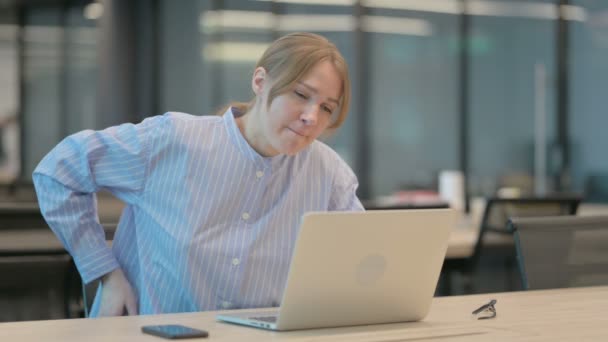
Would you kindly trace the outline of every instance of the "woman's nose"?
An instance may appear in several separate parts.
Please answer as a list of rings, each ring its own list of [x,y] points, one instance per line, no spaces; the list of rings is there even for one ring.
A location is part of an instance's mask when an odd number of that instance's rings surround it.
[[[307,125],[313,125],[317,123],[317,121],[319,113],[319,106],[315,105],[311,105],[303,112],[300,118]]]

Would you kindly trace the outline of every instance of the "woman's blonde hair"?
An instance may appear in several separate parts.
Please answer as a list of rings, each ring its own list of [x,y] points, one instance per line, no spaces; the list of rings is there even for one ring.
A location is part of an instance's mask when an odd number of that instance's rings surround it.
[[[276,40],[267,48],[257,63],[256,68],[261,67],[265,69],[268,76],[273,82],[272,88],[270,89],[267,106],[279,95],[291,90],[297,82],[307,75],[316,64],[325,61],[331,61],[342,80],[342,95],[339,100],[338,115],[329,128],[333,130],[341,126],[346,118],[349,109],[351,88],[347,65],[345,60],[334,44],[324,37],[311,33],[291,33]],[[231,106],[235,107],[240,112],[244,113],[249,110],[255,101],[255,97],[250,103],[232,103]]]

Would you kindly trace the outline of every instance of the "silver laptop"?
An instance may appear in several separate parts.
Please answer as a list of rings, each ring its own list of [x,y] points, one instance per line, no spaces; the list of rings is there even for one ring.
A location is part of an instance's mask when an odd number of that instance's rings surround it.
[[[455,215],[453,209],[426,209],[422,210],[397,210],[354,212],[335,212],[309,213],[304,215],[292,259],[280,308],[271,311],[267,309],[240,311],[217,315],[218,320],[272,330],[290,330],[414,321],[423,319],[429,311],[446,251],[450,232],[455,223]]]

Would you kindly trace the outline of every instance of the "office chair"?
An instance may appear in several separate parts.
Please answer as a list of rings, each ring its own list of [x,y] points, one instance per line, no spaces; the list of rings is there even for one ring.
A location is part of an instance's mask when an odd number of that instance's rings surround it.
[[[45,246],[45,238],[37,239],[38,235],[48,235],[48,226],[42,215],[36,202],[12,200],[14,197],[4,197],[0,202],[0,268],[0,302],[5,303],[0,313],[0,320],[62,319],[71,317],[71,305],[77,296],[78,289],[74,295],[75,284],[70,276],[71,258],[65,250],[50,246]],[[28,244],[28,240],[38,241]]]
[[[593,203],[608,203],[608,173],[597,173],[587,176],[585,182],[585,201]]]
[[[572,287],[602,285],[608,285],[608,216],[567,216],[561,217],[516,218],[510,219],[509,226],[514,232],[517,257],[523,288],[527,290]]]
[[[68,254],[17,254],[10,256],[4,252],[0,259],[0,304],[0,322],[35,320],[63,319],[68,318],[68,309],[65,305],[70,298],[70,294],[65,291],[67,287],[66,276],[71,260]]]
[[[510,217],[525,217],[571,215],[575,215],[581,199],[575,196],[552,197],[506,198],[491,198],[487,200],[485,208],[480,225],[479,232],[472,255],[464,258],[445,259],[443,272],[444,276],[441,290],[442,294],[448,295],[452,294],[452,273],[459,272],[463,277],[465,293],[474,293],[473,277],[483,256],[487,256],[489,248],[488,240],[492,239],[501,241],[491,249],[495,250],[503,247],[507,255],[504,259],[504,268],[508,273],[515,268],[515,250],[513,246],[512,233],[506,225]],[[508,274],[504,290],[514,290],[515,288],[512,274]]]

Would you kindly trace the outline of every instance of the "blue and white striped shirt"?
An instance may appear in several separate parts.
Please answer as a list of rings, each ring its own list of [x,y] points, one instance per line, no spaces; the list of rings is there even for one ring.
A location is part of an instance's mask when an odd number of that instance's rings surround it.
[[[229,110],[224,116],[196,116],[180,113],[171,113],[146,119],[139,124],[124,124],[99,131],[83,131],[66,138],[44,157],[34,172],[33,177],[41,210],[49,225],[72,255],[84,281],[89,282],[119,267],[124,271],[138,299],[139,313],[144,314],[277,306],[280,302],[302,214],[309,211],[364,210],[355,193],[358,184],[354,173],[336,153],[323,143],[316,141],[295,156],[261,157],[246,141],[237,127],[233,113]],[[107,189],[126,203],[111,249],[107,246],[97,213],[95,191]],[[97,302],[92,309],[92,316],[96,315]]]

